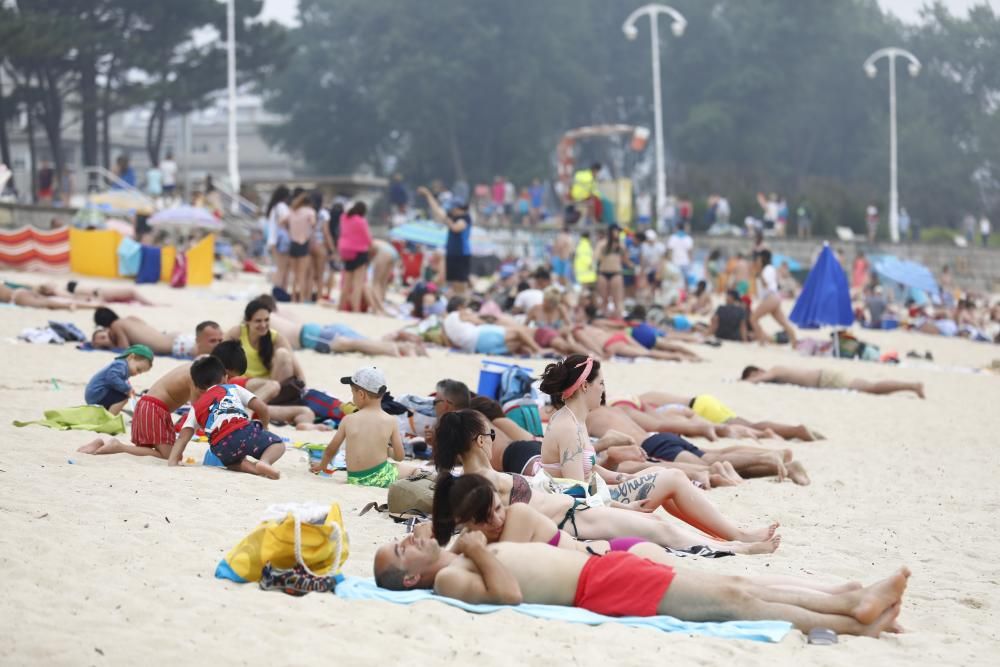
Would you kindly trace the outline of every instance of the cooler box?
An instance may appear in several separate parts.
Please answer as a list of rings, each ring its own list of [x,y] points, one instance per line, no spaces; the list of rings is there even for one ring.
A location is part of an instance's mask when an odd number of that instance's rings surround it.
[[[501,378],[504,372],[509,369],[517,366],[512,364],[508,364],[492,361],[482,361],[476,393],[494,400],[498,400],[500,392]],[[531,368],[518,367],[530,374],[534,372]]]

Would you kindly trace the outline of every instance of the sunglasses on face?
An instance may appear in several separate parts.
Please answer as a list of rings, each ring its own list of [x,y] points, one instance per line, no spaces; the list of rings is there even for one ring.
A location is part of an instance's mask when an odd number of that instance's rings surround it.
[[[490,429],[490,432],[479,434],[484,437],[488,436],[489,437],[491,441],[495,441],[496,437],[496,432],[494,429]]]

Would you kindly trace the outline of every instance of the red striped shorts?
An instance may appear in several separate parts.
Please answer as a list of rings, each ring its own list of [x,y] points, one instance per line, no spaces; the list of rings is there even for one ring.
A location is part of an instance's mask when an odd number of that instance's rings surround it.
[[[167,405],[161,400],[146,394],[141,397],[137,403],[133,415],[131,427],[131,440],[136,446],[153,447],[160,445],[174,445],[176,434],[171,414]]]

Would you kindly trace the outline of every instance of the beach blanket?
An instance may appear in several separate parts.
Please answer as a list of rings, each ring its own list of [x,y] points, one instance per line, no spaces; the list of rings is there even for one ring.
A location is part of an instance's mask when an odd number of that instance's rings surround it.
[[[35,424],[59,430],[84,430],[111,435],[117,435],[125,432],[124,420],[123,415],[113,415],[102,406],[81,406],[49,410],[44,411],[44,419],[35,421],[13,421],[13,426],[20,427]]]
[[[609,617],[578,608],[535,604],[522,604],[515,606],[506,606],[479,604],[469,604],[456,599],[436,595],[427,590],[390,591],[377,587],[372,579],[346,577],[344,581],[338,584],[335,592],[338,597],[356,600],[377,600],[401,604],[412,604],[425,601],[434,601],[459,608],[468,612],[482,614],[508,610],[538,618],[594,625],[613,623],[627,626],[652,628],[667,632],[679,632],[710,637],[771,642],[780,642],[791,629],[791,623],[776,621],[736,621],[720,623],[696,623],[681,621],[669,616],[639,617]]]
[[[124,350],[124,348],[95,348],[89,341],[76,345],[77,350],[88,352],[95,351],[112,353],[119,356]],[[171,358],[190,361],[193,357],[189,356],[184,356],[184,357],[171,354],[157,354],[158,359],[166,357]]]

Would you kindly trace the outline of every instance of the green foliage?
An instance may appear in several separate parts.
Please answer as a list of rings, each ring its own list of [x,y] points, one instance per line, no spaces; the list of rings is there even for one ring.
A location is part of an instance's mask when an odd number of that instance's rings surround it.
[[[919,233],[920,241],[925,243],[947,245],[951,246],[955,245],[954,238],[960,234],[954,228],[934,227],[920,229]]]

